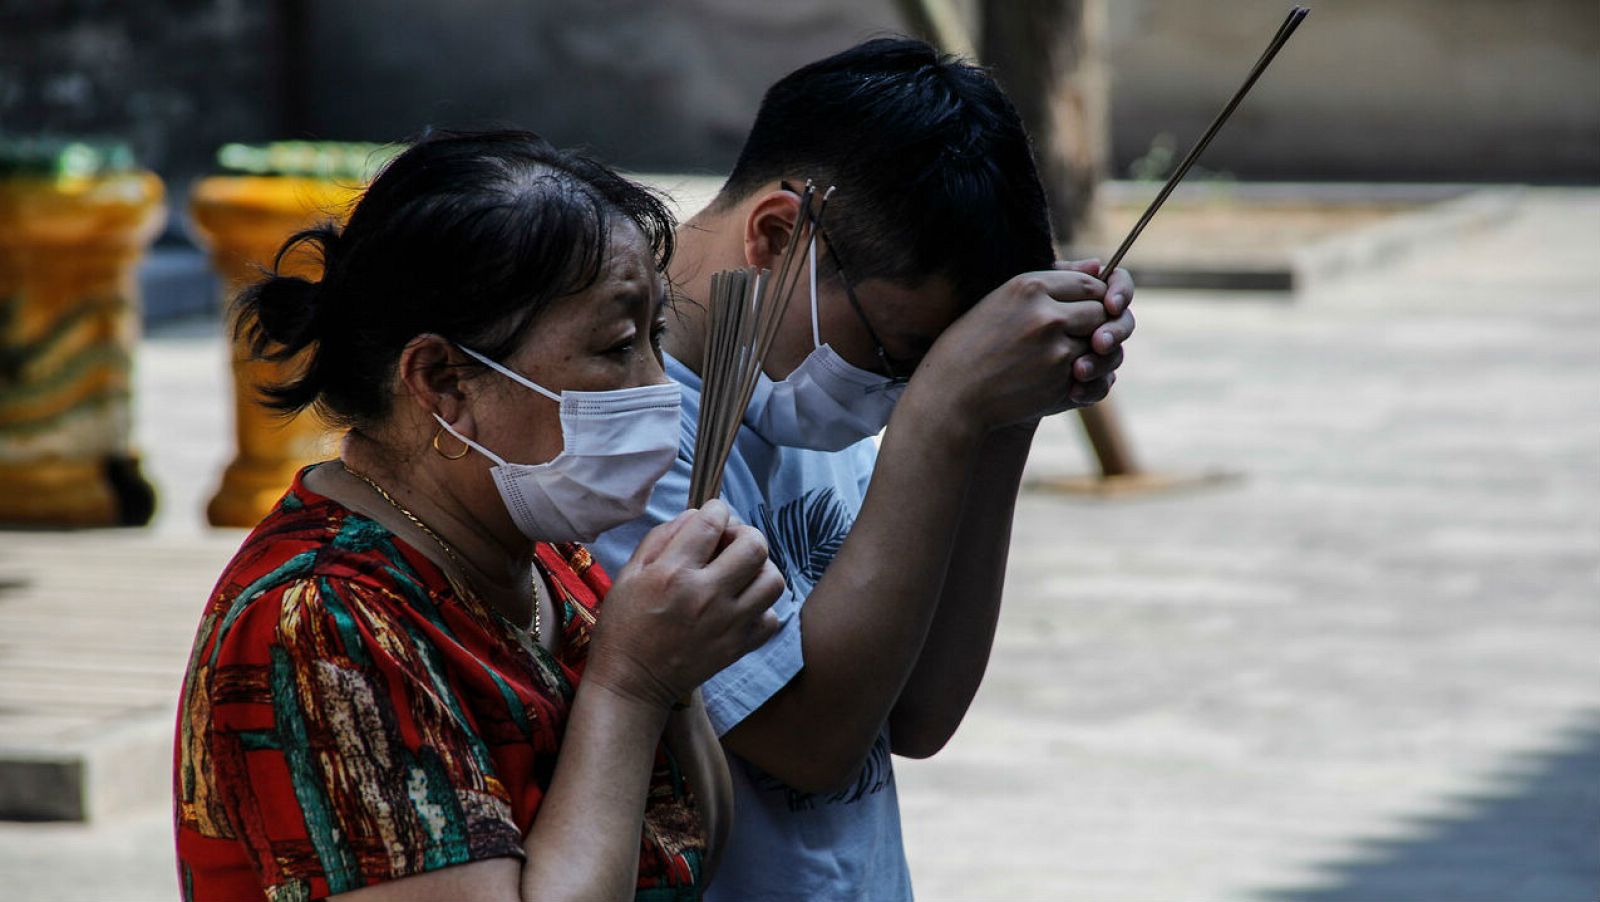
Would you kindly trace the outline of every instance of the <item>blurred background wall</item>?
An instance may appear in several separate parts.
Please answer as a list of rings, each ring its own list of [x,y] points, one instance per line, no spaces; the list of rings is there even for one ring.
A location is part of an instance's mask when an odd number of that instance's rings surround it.
[[[1314,12],[1207,154],[1205,166],[1250,179],[1592,182],[1600,181],[1600,2],[1588,0],[1303,0]],[[1176,134],[1182,147],[1204,129],[1290,5],[1279,0],[1112,0],[1108,4],[1112,70],[1111,128],[1117,175],[1163,130]]]
[[[231,0],[0,0],[0,137],[17,137],[42,132],[74,136],[106,136],[130,141],[142,162],[169,178],[184,178],[207,169],[220,142],[275,138],[287,124],[282,86],[287,54],[282,32],[281,3]]]
[[[606,158],[634,169],[718,172],[728,167],[765,84],[798,65],[864,37],[904,28],[892,0],[673,0],[121,0],[0,0],[0,134],[99,133],[131,139],[142,159],[177,187],[206,168],[220,142],[287,137],[375,140],[401,139],[424,125],[521,124],[562,143],[589,145]],[[1592,0],[1325,0],[1207,157],[1206,167],[1246,179],[1291,179],[1600,182],[1600,4]],[[1106,4],[1104,43],[1111,77],[1111,175],[1120,176],[1166,132],[1182,146],[1201,130],[1267,40],[1288,6],[1280,0],[1113,0]]]

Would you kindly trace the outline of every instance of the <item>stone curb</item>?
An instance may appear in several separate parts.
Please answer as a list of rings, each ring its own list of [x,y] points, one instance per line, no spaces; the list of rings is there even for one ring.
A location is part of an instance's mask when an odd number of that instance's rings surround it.
[[[1436,203],[1417,211],[1397,215],[1382,221],[1291,250],[1289,256],[1294,289],[1303,293],[1350,275],[1393,264],[1421,249],[1455,242],[1465,234],[1508,219],[1517,209],[1527,189],[1514,186],[1474,190],[1462,196]]]
[[[1306,183],[1204,183],[1183,187],[1181,203],[1196,204],[1231,202],[1264,210],[1309,201],[1332,206],[1380,203],[1419,206],[1416,210],[1395,213],[1381,221],[1296,247],[1286,248],[1279,259],[1252,264],[1163,264],[1160,260],[1140,261],[1136,251],[1128,267],[1141,287],[1223,291],[1276,292],[1274,299],[1293,300],[1325,283],[1380,265],[1393,263],[1420,249],[1454,241],[1467,232],[1491,224],[1511,214],[1526,189],[1519,186],[1482,187],[1456,184]],[[1145,202],[1155,189],[1136,182],[1117,181],[1104,184],[1101,197],[1113,203],[1134,204]],[[1104,250],[1074,247],[1067,254],[1075,258],[1105,254]]]
[[[147,713],[113,722],[90,736],[51,747],[0,747],[0,819],[30,821],[97,821],[117,813],[166,803],[171,798],[171,785],[163,776],[172,772],[173,716],[161,717]]]

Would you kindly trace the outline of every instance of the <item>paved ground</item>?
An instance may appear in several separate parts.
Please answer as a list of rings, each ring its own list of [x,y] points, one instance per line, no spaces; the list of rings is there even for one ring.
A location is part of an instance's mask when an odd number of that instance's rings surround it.
[[[920,898],[1150,900],[1505,900],[1594,902],[1600,879],[1600,193],[1533,192],[1507,220],[1368,275],[1355,275],[1295,297],[1142,292],[1140,333],[1116,395],[1146,464],[1173,473],[1232,470],[1241,480],[1203,491],[1111,502],[1030,492],[1021,505],[1007,606],[988,679],[962,732],[938,758],[900,767],[909,851]],[[72,713],[107,704],[165,719],[197,604],[239,534],[202,530],[198,513],[223,455],[222,349],[206,324],[151,336],[142,357],[140,430],[167,503],[154,529],[138,533],[0,534],[0,577],[26,584],[0,595],[0,715],[47,689]],[[167,813],[146,805],[87,826],[0,824],[0,897],[24,899],[172,899]],[[1042,476],[1089,468],[1071,420],[1046,425],[1033,469]]]

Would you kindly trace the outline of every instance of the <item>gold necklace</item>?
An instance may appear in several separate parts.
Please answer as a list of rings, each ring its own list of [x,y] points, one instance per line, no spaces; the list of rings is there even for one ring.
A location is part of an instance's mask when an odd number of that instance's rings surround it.
[[[402,505],[387,491],[373,479],[341,462],[346,472],[366,483],[384,500],[420,530],[436,542],[465,578],[467,570],[462,560],[448,543],[418,517]],[[535,643],[542,643],[542,624],[540,579],[537,566],[530,568],[532,572],[531,581],[533,596],[533,621],[531,633]]]

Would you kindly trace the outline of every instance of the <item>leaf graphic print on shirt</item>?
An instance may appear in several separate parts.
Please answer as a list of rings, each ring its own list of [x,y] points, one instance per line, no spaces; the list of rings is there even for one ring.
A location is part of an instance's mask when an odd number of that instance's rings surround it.
[[[853,517],[835,495],[834,489],[830,487],[811,490],[774,510],[762,505],[756,508],[757,525],[767,537],[771,559],[794,590],[799,593],[799,583],[808,590],[817,583],[843,543],[853,525]]]
[[[895,781],[890,759],[891,751],[887,734],[880,732],[854,780],[835,792],[819,794],[796,790],[747,761],[737,759],[745,768],[753,784],[762,791],[782,794],[787,809],[792,812],[813,810],[820,805],[853,804],[882,791]]]
[[[839,550],[853,525],[853,518],[832,487],[811,490],[772,511],[764,505],[756,507],[755,516],[758,526],[768,539],[770,557],[797,596],[807,594],[821,578]],[[819,805],[850,804],[881,791],[893,783],[893,773],[889,763],[890,750],[886,735],[880,733],[855,780],[837,792],[822,794],[805,793],[795,790],[748,762],[742,762],[749,770],[754,785],[765,791],[782,793],[789,811],[811,810]]]

